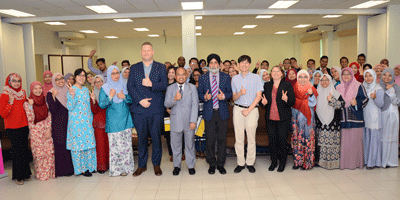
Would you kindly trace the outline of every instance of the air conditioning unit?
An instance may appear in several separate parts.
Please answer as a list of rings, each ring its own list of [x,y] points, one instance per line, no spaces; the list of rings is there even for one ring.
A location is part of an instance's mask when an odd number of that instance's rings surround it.
[[[82,40],[86,39],[86,35],[82,33],[74,32],[58,32],[58,34],[59,38],[63,39],[74,40]]]
[[[86,46],[83,44],[75,43],[67,41],[61,41],[61,44],[68,47],[73,47]]]
[[[334,26],[324,25],[326,26],[318,26],[312,27],[306,30],[307,33],[312,34],[317,34],[325,32],[330,32],[334,31]]]

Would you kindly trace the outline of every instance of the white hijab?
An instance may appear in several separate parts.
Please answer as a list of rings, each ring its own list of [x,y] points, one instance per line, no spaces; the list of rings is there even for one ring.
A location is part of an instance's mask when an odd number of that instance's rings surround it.
[[[321,77],[318,87],[317,92],[318,92],[316,112],[318,116],[318,117],[323,125],[329,125],[332,121],[334,117],[335,108],[333,107],[328,105],[329,102],[328,102],[327,98],[331,92],[333,98],[334,97],[339,100],[340,94],[336,89],[335,89],[333,81],[330,75],[324,73]],[[327,77],[329,80],[329,86],[325,88],[321,85],[321,81],[323,77]]]
[[[381,127],[381,108],[377,107],[373,99],[369,99],[368,103],[363,109],[364,118],[365,122],[365,127],[372,129],[380,129]],[[368,98],[370,98],[372,92],[373,93],[379,90],[383,90],[383,89],[376,81],[376,74],[374,70],[370,69],[369,69],[364,72],[364,78],[367,72],[371,74],[373,78],[373,82],[371,83],[367,83],[364,79],[363,86],[365,87]],[[378,95],[377,93],[377,97],[378,99]]]

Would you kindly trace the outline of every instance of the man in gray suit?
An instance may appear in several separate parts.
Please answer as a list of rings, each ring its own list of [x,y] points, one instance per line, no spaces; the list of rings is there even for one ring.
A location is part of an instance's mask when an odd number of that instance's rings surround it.
[[[194,131],[197,125],[198,109],[199,102],[197,88],[192,84],[186,82],[188,75],[183,67],[179,67],[176,71],[175,78],[177,82],[169,86],[167,90],[164,104],[166,108],[170,108],[171,110],[170,124],[171,130],[171,145],[173,153],[173,158],[174,166],[173,175],[179,175],[181,169],[182,147],[182,135],[184,135],[185,143],[185,148],[186,162],[190,175],[195,175],[195,170],[194,168],[196,159],[195,159],[194,136],[195,135]]]

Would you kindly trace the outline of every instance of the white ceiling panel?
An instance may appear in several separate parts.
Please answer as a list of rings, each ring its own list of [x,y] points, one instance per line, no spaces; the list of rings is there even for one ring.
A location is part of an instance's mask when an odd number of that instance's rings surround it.
[[[98,0],[104,4],[111,6],[116,5],[122,5],[127,4],[129,3],[125,0]]]
[[[126,0],[141,12],[154,12],[159,11],[159,9],[156,4],[152,1],[136,0]]]
[[[182,11],[182,9],[181,4],[179,0],[167,0],[169,1],[163,0],[154,0],[154,1],[159,9],[163,11]]]
[[[268,9],[268,7],[272,5],[272,4],[276,2],[276,0],[255,0],[246,8],[251,9]]]
[[[139,10],[132,5],[127,3],[125,4],[117,4],[113,5],[113,7],[112,8],[116,10],[119,13],[126,13],[139,12]]]
[[[205,0],[204,3],[204,9],[208,10],[225,9],[225,6],[228,4],[229,0]]]
[[[226,6],[226,9],[244,9],[248,7],[254,0],[230,0]]]
[[[48,10],[55,8],[60,8],[58,7],[53,5],[42,1],[34,0],[14,0],[14,2],[26,5],[26,6],[35,8],[39,9]]]
[[[78,6],[80,7],[63,7],[61,8],[65,10],[65,12],[70,12],[72,16],[73,15],[90,15],[95,14],[97,13],[93,11],[82,6]]]
[[[73,7],[82,6],[78,4],[69,0],[40,0],[46,2],[55,6],[62,7]]]
[[[79,4],[83,6],[98,5],[104,5],[103,3],[97,0],[70,0],[72,1]]]

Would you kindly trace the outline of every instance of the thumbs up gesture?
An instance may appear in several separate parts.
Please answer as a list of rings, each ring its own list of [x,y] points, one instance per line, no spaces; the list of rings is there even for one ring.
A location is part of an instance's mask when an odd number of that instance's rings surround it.
[[[33,99],[27,98],[29,99],[27,99],[29,104],[32,105],[33,105],[34,102]]]
[[[285,93],[284,90],[282,90],[282,100],[286,102],[287,102],[288,98],[287,94],[287,90]]]
[[[224,100],[225,98],[225,96],[223,92],[219,89],[219,94],[217,94],[217,98],[220,100]]]
[[[205,95],[204,94],[204,99],[207,101],[211,99],[212,95],[211,97],[211,94],[209,94],[209,90],[208,89]]]
[[[313,93],[312,87],[311,89],[310,87],[307,91],[309,95],[312,95]]]
[[[142,80],[142,85],[146,87],[152,87],[152,83],[151,80],[150,80],[148,75],[145,76],[147,77]]]
[[[110,98],[112,98],[116,95],[116,91],[113,89],[111,89],[109,95]]]
[[[354,97],[351,101],[351,105],[354,106],[358,105],[357,104],[357,102],[355,98]]]
[[[332,95],[330,91],[328,97],[327,95],[327,100],[330,101],[331,101],[332,97]]]
[[[373,94],[372,92],[370,96],[373,100],[374,99],[376,98],[376,89]]]
[[[262,103],[264,106],[268,104],[268,100],[266,99],[265,94],[263,94],[262,99]]]
[[[245,95],[247,91],[247,90],[243,88],[243,87],[242,85],[240,92],[241,95]]]
[[[182,95],[179,90],[180,89],[178,89],[176,94],[174,98],[174,101],[179,101],[180,99],[181,101]]]
[[[124,95],[123,90],[121,90],[120,93],[117,94],[117,97],[120,99],[124,99],[125,97],[125,93]]]

